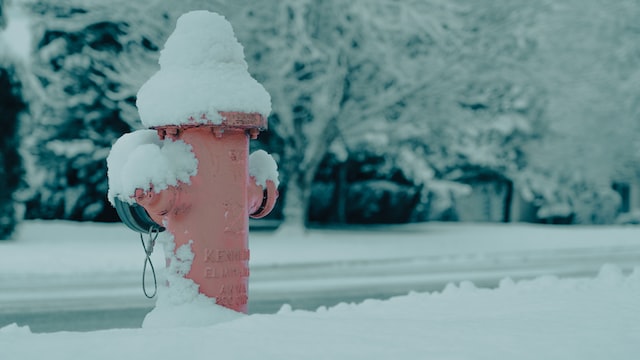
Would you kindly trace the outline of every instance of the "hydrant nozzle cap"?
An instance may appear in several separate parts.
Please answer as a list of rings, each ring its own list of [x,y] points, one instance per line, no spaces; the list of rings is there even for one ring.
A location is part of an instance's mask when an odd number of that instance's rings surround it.
[[[221,15],[207,11],[193,11],[183,15],[178,19],[175,30],[170,36],[161,52],[159,61],[161,68],[140,89],[137,95],[137,106],[142,123],[149,128],[170,125],[222,124],[224,118],[220,113],[229,112],[258,113],[266,119],[271,111],[271,99],[267,91],[249,74],[242,45],[237,41],[230,23]]]

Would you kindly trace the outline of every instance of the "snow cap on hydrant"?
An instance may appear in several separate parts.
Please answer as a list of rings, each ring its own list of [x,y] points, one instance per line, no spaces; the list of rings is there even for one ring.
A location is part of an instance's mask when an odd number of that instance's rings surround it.
[[[140,89],[137,96],[137,106],[142,123],[148,127],[201,123],[220,124],[223,120],[219,112],[232,112],[257,113],[266,119],[271,111],[271,100],[268,91],[249,74],[242,46],[236,38],[229,22],[221,15],[206,11],[194,11],[183,15],[178,19],[175,31],[169,37],[160,55],[159,63],[161,68]]]
[[[270,155],[260,149],[249,156],[249,137],[255,138],[260,130],[266,129],[266,120],[271,110],[270,95],[249,73],[242,46],[238,42],[228,21],[220,15],[205,11],[195,11],[183,15],[178,19],[175,31],[168,39],[158,59],[162,68],[139,89],[137,104],[142,123],[154,130],[139,130],[121,137],[113,146],[108,158],[109,198],[123,220],[132,229],[142,233],[146,223],[166,227],[169,241],[165,248],[168,263],[167,278],[170,291],[172,279],[181,278],[195,286],[175,286],[181,289],[195,288],[198,292],[197,297],[211,300],[218,304],[239,312],[247,312],[247,293],[249,270],[248,219],[266,216],[273,208],[278,195],[278,176],[276,163]],[[123,204],[140,204],[144,209],[128,210]],[[177,299],[192,299],[181,294]]]

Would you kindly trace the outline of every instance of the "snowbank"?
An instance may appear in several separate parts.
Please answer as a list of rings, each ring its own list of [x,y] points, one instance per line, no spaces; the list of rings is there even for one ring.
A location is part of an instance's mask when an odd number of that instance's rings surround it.
[[[176,28],[167,41],[161,53],[159,61],[161,69],[142,86],[137,95],[137,107],[143,124],[148,127],[204,123],[219,124],[223,121],[219,111],[237,111],[249,113],[259,113],[266,119],[271,111],[271,99],[265,88],[250,76],[244,56],[243,47],[237,40],[230,24],[223,16],[207,11],[193,11],[183,15],[177,20]]]
[[[496,290],[478,289],[470,283],[449,286],[441,292],[415,293],[385,301],[369,300],[359,304],[344,304],[315,311],[293,311],[286,305],[277,314],[244,316],[211,326],[187,328],[115,330],[80,333],[66,332],[46,334],[33,334],[26,328],[13,325],[0,329],[0,358],[8,360],[49,359],[159,359],[218,358],[241,359],[489,359],[534,359],[627,360],[636,359],[640,350],[640,268],[625,276],[618,267],[604,266],[597,277],[590,279],[559,279],[551,276],[518,283],[505,278]]]

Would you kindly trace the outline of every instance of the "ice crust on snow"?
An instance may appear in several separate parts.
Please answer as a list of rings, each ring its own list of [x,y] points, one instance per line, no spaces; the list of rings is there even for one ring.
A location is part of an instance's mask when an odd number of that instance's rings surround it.
[[[152,185],[155,192],[161,191],[170,186],[176,186],[180,182],[190,184],[190,176],[196,176],[198,162],[191,150],[191,146],[180,140],[176,141],[168,138],[160,140],[155,130],[139,130],[134,132],[126,134],[119,138],[113,146],[107,159],[109,189],[108,194],[109,200],[113,206],[115,197],[126,203],[134,203],[133,195],[137,189],[149,190]]]
[[[225,111],[235,111],[260,114],[266,118],[271,111],[271,100],[268,91],[249,74],[242,46],[236,38],[230,23],[221,15],[207,11],[192,11],[181,16],[178,20],[175,29],[166,42],[159,59],[160,70],[149,79],[139,90],[137,97],[137,107],[143,124],[148,127],[203,123],[220,124],[223,120],[218,112]]]
[[[265,190],[267,186],[266,184],[268,180],[274,182],[276,188],[279,186],[278,169],[276,161],[274,160],[272,156],[263,150],[258,150],[249,155],[249,175],[255,178],[256,184],[260,186]]]

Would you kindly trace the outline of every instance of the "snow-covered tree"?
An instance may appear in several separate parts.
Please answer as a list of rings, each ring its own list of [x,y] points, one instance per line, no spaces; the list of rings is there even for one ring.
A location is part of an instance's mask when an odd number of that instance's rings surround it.
[[[287,221],[302,223],[306,221],[312,182],[322,161],[336,141],[350,148],[349,144],[371,132],[389,132],[402,125],[409,112],[420,116],[406,120],[420,127],[425,117],[418,109],[424,109],[426,88],[433,88],[442,79],[439,70],[446,63],[443,58],[429,55],[439,42],[448,43],[453,41],[445,27],[451,19],[446,2],[331,1],[305,1],[280,1],[276,7],[252,9],[244,13],[245,19],[234,18],[241,25],[255,19],[258,27],[253,29],[246,46],[249,50],[253,68],[272,96],[274,112],[271,130],[282,142],[280,165],[284,173],[286,186],[284,216]]]
[[[188,0],[177,2],[152,1],[20,0],[33,17],[34,49],[30,75],[23,78],[24,96],[31,108],[24,144],[31,189],[29,217],[62,217],[80,219],[104,219],[114,214],[105,201],[106,179],[103,160],[115,137],[140,126],[135,105],[136,90],[156,70],[158,53],[180,13],[202,8],[226,15],[244,47],[250,73],[268,89],[274,102],[269,131],[261,136],[264,145],[279,157],[283,188],[284,216],[297,225],[306,222],[313,180],[321,173],[360,164],[376,166],[374,179],[414,187],[421,197],[413,218],[417,220],[446,218],[455,208],[455,198],[470,189],[465,184],[476,175],[508,180],[538,206],[540,218],[557,216],[565,211],[583,222],[608,222],[617,202],[609,187],[610,181],[638,177],[639,98],[638,46],[636,20],[640,7],[635,0],[622,0],[610,6],[600,1],[420,0],[332,0],[232,1]],[[349,186],[363,187],[357,180],[336,176],[342,183],[340,201],[347,202]]]
[[[528,178],[532,190],[548,216],[554,214],[553,208],[563,210],[573,215],[576,223],[610,223],[617,213],[621,198],[610,188],[613,181],[632,182],[640,176],[640,164],[638,135],[640,131],[640,103],[637,95],[640,91],[640,43],[638,39],[638,18],[640,14],[640,4],[636,1],[618,1],[611,3],[596,1],[589,2],[566,0],[561,2],[553,2],[538,16],[542,19],[530,27],[536,38],[536,57],[530,64],[530,70],[536,73],[549,98],[545,119],[550,129],[540,141],[533,143],[526,149],[532,161],[531,174]],[[550,189],[547,181],[540,178],[544,173],[554,186]]]
[[[162,41],[157,30],[169,26],[169,20],[160,16],[153,19],[140,16],[148,5],[127,2],[109,3],[66,0],[68,1],[27,1],[24,5],[31,13],[34,46],[25,93],[31,104],[31,118],[24,126],[30,130],[23,142],[30,159],[29,180],[31,195],[27,203],[27,216],[37,218],[63,218],[81,220],[113,219],[113,212],[104,195],[107,189],[105,159],[114,140],[138,125],[135,95],[140,85],[153,71],[153,53],[157,51]]]
[[[542,133],[541,118],[545,102],[545,94],[536,84],[534,76],[526,71],[526,63],[512,60],[514,55],[524,59],[532,54],[531,35],[525,31],[503,31],[505,26],[515,24],[517,28],[526,26],[526,20],[535,10],[512,12],[517,7],[506,4],[476,8],[462,2],[381,2],[374,4],[366,3],[358,12],[364,15],[368,28],[363,33],[370,42],[374,42],[382,50],[375,54],[369,49],[358,55],[374,59],[378,66],[373,72],[387,74],[384,69],[393,69],[395,76],[390,76],[395,85],[387,93],[372,94],[368,104],[357,110],[370,115],[357,125],[342,129],[350,153],[359,152],[369,147],[386,156],[385,165],[379,168],[381,178],[390,179],[400,172],[405,180],[411,181],[423,194],[415,219],[435,219],[448,218],[455,205],[453,198],[469,191],[465,180],[481,174],[510,179],[527,163],[522,148],[526,142]],[[361,93],[366,94],[372,83],[388,86],[375,74],[359,84]],[[367,138],[373,141],[363,148]],[[484,26],[490,18],[492,26]],[[378,135],[362,137],[373,132]]]

